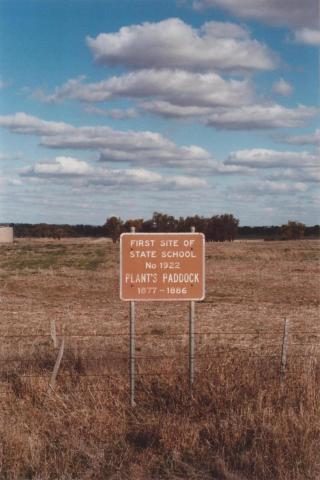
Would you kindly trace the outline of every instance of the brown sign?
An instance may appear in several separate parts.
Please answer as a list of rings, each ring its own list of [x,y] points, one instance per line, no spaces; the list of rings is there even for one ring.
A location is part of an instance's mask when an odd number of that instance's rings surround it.
[[[149,301],[154,300],[173,300],[177,301],[184,300],[203,300],[205,293],[204,269],[205,247],[205,239],[202,233],[163,233],[159,234],[153,233],[123,233],[120,239],[120,299],[125,300]]]

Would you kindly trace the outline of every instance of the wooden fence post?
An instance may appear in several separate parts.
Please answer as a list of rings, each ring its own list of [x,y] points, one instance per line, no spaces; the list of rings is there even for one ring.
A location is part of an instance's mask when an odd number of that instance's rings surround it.
[[[60,366],[64,351],[64,342],[65,344],[64,337],[63,337],[61,341],[61,343],[57,358],[54,367],[49,384],[47,394],[50,394],[54,389],[56,381],[57,376]]]
[[[56,326],[55,319],[52,319],[50,325],[50,332],[54,347],[55,348],[59,347],[58,346],[56,330]]]
[[[287,358],[288,338],[289,324],[289,320],[285,317],[283,333],[282,350],[281,355],[280,376],[280,380],[283,381],[285,377],[286,371]]]

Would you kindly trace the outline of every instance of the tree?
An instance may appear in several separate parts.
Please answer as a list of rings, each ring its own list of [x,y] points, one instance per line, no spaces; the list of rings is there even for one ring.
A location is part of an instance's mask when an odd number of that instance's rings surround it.
[[[232,241],[236,238],[238,230],[239,220],[235,218],[232,214],[225,214],[220,216],[221,226],[223,233],[223,241],[227,240],[228,241]]]
[[[131,227],[135,227],[136,232],[142,232],[143,222],[144,224],[143,219],[130,219],[125,222],[123,226],[123,230],[126,232],[130,232],[131,228]]]
[[[305,225],[302,223],[295,221],[293,221],[289,220],[288,223],[281,226],[280,233],[282,238],[287,240],[303,238],[304,237],[305,229]]]
[[[121,219],[114,216],[109,218],[106,221],[105,226],[107,233],[111,238],[114,244],[115,243],[116,243],[120,236],[123,224],[122,220]]]
[[[236,237],[238,229],[239,220],[235,218],[232,214],[224,214],[219,216],[217,215],[212,217],[207,221],[205,233],[208,241],[216,241],[220,242],[227,241],[233,241]]]
[[[177,220],[172,216],[166,215],[168,214],[163,214],[158,212],[154,212],[153,214],[152,221],[152,225],[155,231],[160,232],[174,232],[177,230],[178,220]]]
[[[191,228],[191,227],[195,227],[196,232],[198,232],[205,233],[208,219],[203,218],[205,217],[200,217],[197,215],[192,216],[194,217],[186,217],[184,220],[181,216],[179,220],[179,225],[181,225],[181,231],[190,232]]]

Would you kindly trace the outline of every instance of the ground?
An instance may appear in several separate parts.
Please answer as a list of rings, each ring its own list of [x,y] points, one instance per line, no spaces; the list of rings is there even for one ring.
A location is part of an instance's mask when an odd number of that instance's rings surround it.
[[[128,355],[129,304],[119,300],[119,247],[104,239],[73,239],[51,240],[18,239],[13,245],[0,245],[0,279],[1,283],[0,322],[0,364],[2,368],[0,379],[1,425],[5,434],[0,444],[0,478],[83,479],[95,478],[134,479],[178,478],[316,480],[319,474],[319,455],[317,445],[320,439],[319,409],[320,403],[319,252],[320,242],[316,240],[284,241],[242,241],[206,244],[206,298],[196,304],[196,379],[191,393],[188,384],[188,302],[136,303],[136,320],[138,371],[135,410],[129,405]],[[48,385],[58,351],[54,348],[50,333],[53,320],[56,325],[59,343],[65,337],[65,349],[55,391],[47,395]],[[281,382],[280,368],[285,320],[289,331],[286,373]]]

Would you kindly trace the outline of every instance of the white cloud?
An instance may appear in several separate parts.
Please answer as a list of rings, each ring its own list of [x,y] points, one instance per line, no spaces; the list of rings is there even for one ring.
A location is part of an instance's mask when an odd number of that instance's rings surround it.
[[[164,102],[179,106],[213,107],[218,105],[227,106],[236,106],[248,103],[253,97],[252,84],[247,80],[226,80],[215,73],[195,73],[179,70],[170,70],[166,69],[158,70],[151,69],[134,72],[95,83],[84,84],[82,78],[70,80],[64,85],[55,89],[54,93],[46,96],[42,94],[42,100],[55,102],[66,98],[75,99],[86,102],[100,102],[125,97],[143,99],[150,97],[157,98]]]
[[[316,167],[320,165],[320,159],[319,155],[313,155],[308,152],[274,151],[276,150],[262,149],[249,149],[245,150],[239,150],[230,154],[228,158],[224,163],[227,165],[232,165],[245,166],[253,168],[272,168],[295,167]]]
[[[317,207],[317,219],[318,217],[319,210],[318,209],[320,205],[320,192],[315,193],[317,194],[311,196],[311,203]]]
[[[42,136],[40,145],[50,148],[95,149],[111,148],[124,150],[136,149],[140,150],[172,147],[172,142],[158,133],[147,131],[123,131],[104,126],[86,127],[75,127],[67,123],[48,121],[21,112],[10,115],[0,115],[0,126],[14,133]],[[206,124],[222,129],[236,130],[253,129],[267,129],[287,127],[292,128],[302,126],[319,112],[316,108],[300,105],[295,108],[287,108],[277,104],[261,104],[245,105],[234,108],[217,107],[211,110],[206,107],[187,107],[168,104],[151,102],[145,104],[145,108],[158,114],[170,116],[206,115]],[[163,109],[164,105],[169,109]]]
[[[122,131],[103,126],[87,127],[73,127],[72,125],[46,121],[23,113],[19,113],[9,116],[0,116],[0,126],[8,128],[11,132],[41,136],[40,144],[48,148],[63,149],[96,150],[100,151],[100,160],[111,163],[128,163],[136,165],[147,165],[167,167],[180,167],[197,170],[202,169],[217,171],[219,164],[207,150],[195,145],[179,146],[161,134],[148,131]],[[58,162],[58,170],[71,162],[71,157],[57,157],[61,159],[67,158],[67,163]]]
[[[294,40],[295,42],[304,44],[312,46],[319,47],[320,45],[320,29],[303,28],[299,29],[294,32]]]
[[[22,179],[15,178],[11,178],[8,183],[10,184],[8,185],[15,186],[20,186],[24,183],[20,180]]]
[[[134,118],[138,116],[140,114],[134,108],[122,109],[105,109],[99,108],[89,105],[85,107],[85,111],[90,114],[100,116],[111,118],[116,120],[120,120]]]
[[[319,18],[319,5],[318,0],[230,0],[195,0],[193,4],[195,9],[200,10],[215,7],[227,10],[234,15],[244,18],[257,20],[275,25],[301,26],[308,25],[316,25]]]
[[[268,180],[260,180],[262,181],[257,181],[253,184],[249,184],[243,187],[245,191],[265,195],[277,195],[297,193],[303,193],[308,190],[308,186],[302,182],[293,182],[295,183],[287,182],[283,182]]]
[[[295,108],[286,108],[277,103],[240,105],[237,107],[227,107],[188,106],[176,105],[168,102],[167,101],[150,101],[142,102],[141,107],[150,112],[166,118],[177,118],[186,119],[196,117],[201,117],[201,121],[210,126],[214,126],[219,129],[232,130],[247,130],[286,128],[292,128],[302,126],[310,119],[316,116],[318,110],[314,107],[308,107],[301,105]]]
[[[320,183],[320,168],[304,168],[302,169],[287,169],[281,172],[277,172],[277,173],[270,176],[270,180],[279,179],[287,179],[307,183]]]
[[[114,169],[94,167],[85,162],[72,157],[57,157],[53,162],[38,162],[33,165],[20,170],[20,177],[46,180],[52,182],[65,183],[79,187],[98,186],[112,187],[127,186],[140,186],[145,188],[150,187],[159,189],[184,188],[189,189],[206,187],[206,181],[201,178],[193,176],[174,175],[170,176],[144,169]]]
[[[202,116],[209,116],[212,112],[212,107],[194,106],[181,106],[173,104],[168,102],[162,101],[147,101],[141,103],[141,107],[145,110],[151,113],[167,118],[189,118]]]
[[[192,188],[203,188],[207,186],[207,183],[205,179],[192,176],[190,178],[189,176],[178,175],[170,178],[170,177],[165,180],[168,184],[169,188],[171,186],[175,188],[187,189]]]
[[[287,82],[282,78],[281,77],[278,81],[274,82],[273,87],[273,92],[283,96],[290,96],[293,92],[293,86],[289,83]]]
[[[60,134],[65,133],[72,130],[73,127],[63,122],[58,122],[46,121],[22,112],[11,115],[4,115],[0,116],[0,127],[4,127],[15,133],[26,134],[45,135],[47,136]]]
[[[56,122],[48,121],[22,113],[15,113],[17,114],[0,116],[0,127],[3,127],[14,133],[33,135],[40,136],[42,145],[54,148],[84,148],[82,149],[99,148],[118,147],[129,150],[133,148],[144,150],[145,149],[164,148],[173,143],[158,133],[147,131],[127,131],[115,130],[109,127],[102,126],[88,127],[77,127],[61,122]]]
[[[99,150],[99,161],[113,163],[128,163],[134,165],[181,168],[188,170],[216,173],[234,173],[240,169],[224,165],[216,161],[210,152],[196,145],[179,146],[161,134],[147,131],[138,132],[130,130],[126,131],[116,130],[109,127],[98,126],[94,127],[74,127],[68,124],[56,124],[56,122],[50,122],[21,113],[8,116],[0,116],[0,126],[3,126],[14,132],[41,136],[40,145],[50,148],[59,149]],[[71,163],[71,157],[57,157],[61,159],[68,159],[60,161],[53,167],[58,171]]]
[[[300,135],[290,136],[285,138],[284,140],[286,143],[300,145],[311,145],[320,146],[320,129],[316,129],[314,133],[310,134]]]
[[[250,80],[225,79],[215,73],[197,73],[180,70],[156,69],[133,72],[99,82],[85,84],[82,77],[70,80],[64,85],[55,89],[53,93],[46,96],[42,94],[43,99],[54,102],[68,98],[88,102],[113,100],[122,97],[140,100],[139,108],[157,115],[168,118],[190,118],[199,117],[202,122],[224,129],[263,129],[301,126],[316,114],[317,109],[300,105],[295,108],[287,108],[275,103],[264,104],[254,103],[256,95]],[[283,95],[289,95],[294,88],[282,78],[272,86],[274,90]],[[58,148],[58,142],[63,144],[62,139],[46,139],[44,145]],[[98,109],[90,106],[87,111],[108,115],[108,110]],[[95,128],[96,147],[102,148],[105,142],[99,143],[97,139],[99,129]],[[122,118],[121,112],[116,111],[114,117]],[[69,144],[65,143],[66,147],[74,148]]]
[[[29,176],[62,176],[80,176],[87,175],[93,172],[93,169],[87,162],[78,160],[78,159],[71,157],[57,156],[54,162],[40,162],[36,163],[31,167],[26,167],[20,170],[21,174]]]
[[[1,152],[0,153],[0,161],[7,161],[16,160],[21,158],[21,154],[19,153],[13,154],[9,154]]]
[[[23,113],[19,113],[7,116],[0,116],[0,125],[16,133],[41,136],[40,145],[54,149],[99,150],[99,161],[111,163],[123,163],[135,166],[170,167],[183,169],[189,172],[200,171],[204,174],[225,174],[250,173],[250,167],[243,164],[220,163],[207,150],[195,145],[179,146],[161,134],[148,131],[122,131],[103,126],[87,127],[75,127],[69,124],[46,121]],[[251,111],[243,113],[240,108],[236,118],[225,118],[225,113],[221,112],[219,119],[226,123],[227,128],[246,128],[249,121],[250,128],[261,128],[262,121]],[[276,117],[269,120],[269,124],[273,120],[272,126],[278,126],[280,121],[282,125],[289,122],[296,124],[297,118],[290,119],[290,109],[287,113],[290,120]],[[55,168],[57,172],[62,169],[67,165],[63,159],[67,158],[67,163],[70,167],[70,157],[61,157]],[[307,112],[302,109],[303,116],[307,116]],[[218,127],[224,126],[219,122]],[[264,109],[262,115],[266,115]],[[266,125],[266,119],[262,125]]]
[[[121,131],[106,127],[79,127],[72,130],[64,135],[48,136],[41,137],[40,145],[50,148],[63,149],[85,149],[83,150],[110,148],[115,149],[122,148],[129,152],[131,149],[143,151],[147,149],[151,150],[161,148],[163,148],[172,143],[160,134],[152,132],[144,131],[139,132],[133,131]]]
[[[102,150],[98,159],[103,162],[117,163],[127,162],[137,165],[141,164],[155,166],[180,167],[198,169],[214,169],[217,163],[212,157],[208,151],[200,147],[194,146],[195,145],[179,147],[173,143],[166,148],[152,149],[136,149],[128,150],[119,146],[116,150],[111,148]]]
[[[256,105],[243,106],[236,109],[221,109],[208,118],[207,123],[210,126],[214,126],[221,129],[240,130],[270,129],[277,128],[292,128],[302,126],[307,121],[313,117],[319,112],[315,107],[308,107],[301,105],[295,108],[287,108],[277,104],[258,104]]]
[[[116,163],[129,163],[135,165],[162,166],[177,168],[182,168],[187,172],[200,172],[207,175],[220,174],[232,174],[251,173],[251,169],[245,166],[229,165],[221,163],[214,159],[208,151],[200,147],[193,145],[186,147],[178,147],[172,143],[172,148],[155,150],[154,152],[146,151],[131,151],[108,149],[103,150],[100,154],[99,159],[100,162]]]
[[[231,70],[272,70],[275,66],[275,59],[266,46],[250,38],[248,31],[234,24],[218,22],[208,22],[198,29],[193,28],[178,18],[171,18],[155,23],[147,23],[122,27],[117,33],[101,33],[95,38],[87,37],[87,43],[94,55],[96,61],[110,65],[123,65],[127,67],[136,69],[165,68],[176,68],[197,71],[205,71],[214,69]]]
[[[209,169],[213,170],[217,163],[209,152],[202,148],[194,145],[186,146],[178,146],[166,138],[159,134],[148,132],[125,132],[108,129],[105,127],[82,127],[65,136],[43,137],[41,141],[41,145],[55,149],[82,149],[87,150],[91,149],[100,151],[99,160],[104,162],[115,163],[128,163],[136,165],[142,165],[164,167],[178,167],[199,170]]]

